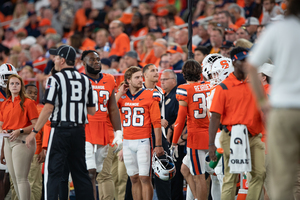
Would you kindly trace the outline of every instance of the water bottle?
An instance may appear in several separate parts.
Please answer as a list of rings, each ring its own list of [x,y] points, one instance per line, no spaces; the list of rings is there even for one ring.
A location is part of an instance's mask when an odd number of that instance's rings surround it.
[[[104,52],[109,52],[110,48],[109,43],[107,41],[103,49]]]
[[[216,167],[219,161],[223,154],[224,150],[222,148],[218,148],[215,153],[216,153],[217,159],[217,161],[211,161],[213,160],[210,161],[209,166],[213,169]]]

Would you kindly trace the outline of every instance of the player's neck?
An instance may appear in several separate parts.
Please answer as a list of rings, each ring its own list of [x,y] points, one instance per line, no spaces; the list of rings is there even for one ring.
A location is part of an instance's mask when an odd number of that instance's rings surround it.
[[[192,84],[197,82],[196,81],[187,81],[188,84]]]
[[[132,95],[134,95],[139,92],[142,88],[138,88],[130,86],[129,85],[129,90]]]
[[[144,84],[147,89],[155,89],[156,83],[156,82],[149,81],[145,81]]]
[[[94,74],[86,72],[86,75],[96,80],[99,79],[100,75],[100,73]]]

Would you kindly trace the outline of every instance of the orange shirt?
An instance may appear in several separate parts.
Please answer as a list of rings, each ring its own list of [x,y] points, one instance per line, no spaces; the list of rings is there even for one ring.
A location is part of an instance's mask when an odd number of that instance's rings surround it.
[[[35,69],[33,69],[35,73],[43,73],[45,68],[46,68],[47,64],[47,60],[43,57],[42,56],[40,57],[34,61],[33,62],[33,68]]]
[[[178,16],[174,16],[175,24],[176,25],[178,26],[179,25],[185,24],[184,20],[180,17]]]
[[[154,50],[153,48],[147,56],[144,54],[143,53],[143,57],[142,62],[147,64],[152,63],[152,64],[156,63],[157,57],[155,57]]]
[[[83,51],[88,50],[95,50],[96,42],[92,40],[89,38],[85,38],[83,42],[82,41],[82,46],[79,48]]]
[[[210,54],[216,53],[220,53],[220,48],[216,48],[216,50],[213,46],[210,52]]]
[[[153,126],[153,128],[161,128],[161,117],[159,105],[160,97],[159,99],[159,94],[157,91],[153,91],[142,89],[137,93],[133,96],[128,89],[127,93],[124,95],[122,95],[118,102],[118,106],[120,109],[123,128],[123,138],[132,140],[135,139],[151,138],[152,128],[151,123]]]
[[[144,27],[140,29],[139,30],[132,34],[131,35],[131,36],[138,37],[145,36],[148,32],[148,28],[146,27]]]
[[[34,101],[28,98],[25,98],[23,105],[24,112],[22,109],[20,105],[21,100],[19,96],[18,96],[14,98],[14,102],[12,102],[12,97],[10,97],[5,101],[2,103],[0,111],[0,119],[3,123],[2,128],[4,130],[16,130],[22,128],[24,128],[31,125],[31,120],[39,118],[38,117],[38,113],[36,105]]]
[[[82,9],[78,9],[75,15],[74,22],[77,27],[77,30],[80,31],[81,31],[84,26],[89,23],[93,23],[93,20],[89,19],[86,18],[85,13],[85,9],[81,8]]]
[[[43,128],[43,135],[42,148],[46,150],[47,150],[49,137],[50,136],[51,128],[51,123],[48,119],[47,121]]]
[[[261,114],[256,104],[256,100],[249,85],[246,81],[239,81],[232,72],[228,77],[228,78],[223,81],[222,84],[217,86],[216,89],[210,110],[210,112],[213,112],[221,114],[221,123],[227,126],[228,130],[232,131],[231,130],[232,125],[241,124],[246,125],[249,131],[252,135],[256,135],[262,132],[262,124]],[[220,86],[223,85],[224,89]]]
[[[244,25],[246,21],[245,18],[241,17],[238,19],[237,18],[235,25],[239,28],[243,25]]]
[[[189,83],[178,86],[176,93],[176,99],[179,101],[185,101],[187,104],[187,128],[188,134],[187,143],[187,147],[194,149],[208,149],[209,139],[208,129],[209,125],[209,119],[207,114],[206,99],[211,88],[210,82],[197,82],[195,83]],[[181,134],[182,130],[175,130],[176,135],[174,134],[175,141],[178,141],[179,137]]]
[[[130,40],[128,36],[124,33],[121,33],[120,35],[115,38],[115,40],[112,45],[111,50],[109,54],[109,56],[114,55],[120,56],[124,56],[126,52],[130,51]]]
[[[269,96],[270,94],[270,84],[266,84],[263,86],[264,88],[265,93]]]
[[[43,132],[43,128],[36,134],[35,139],[36,137],[36,150],[35,154],[39,154],[42,150],[42,144]],[[37,105],[38,114],[40,114],[44,106],[42,105]]]
[[[92,86],[93,90],[93,94],[96,104],[96,111],[95,115],[91,116],[92,115],[88,115],[88,119],[89,123],[85,126],[86,132],[86,141],[91,143],[94,144],[105,145],[109,143],[109,133],[107,129],[107,104],[111,95],[114,95],[113,91],[115,87],[115,81],[113,76],[109,74],[100,73],[100,78],[97,80],[87,77],[90,79]],[[103,123],[101,124],[103,125],[99,125],[99,122]]]

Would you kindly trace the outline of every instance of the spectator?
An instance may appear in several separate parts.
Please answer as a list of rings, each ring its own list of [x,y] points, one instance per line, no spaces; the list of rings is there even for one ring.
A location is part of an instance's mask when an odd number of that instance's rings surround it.
[[[18,31],[19,29],[24,28],[27,20],[28,19],[27,12],[25,5],[23,2],[18,2],[15,7],[13,15],[13,20],[19,19],[17,20],[19,21],[12,22],[10,25],[10,27],[14,29],[14,31]]]
[[[202,39],[201,38],[199,35],[199,23],[196,21],[195,20],[192,24],[193,33],[192,40],[192,44],[196,46],[200,43]]]
[[[228,163],[234,163],[229,161],[237,153],[229,149],[234,148],[233,141],[237,139],[236,137],[240,137],[244,144],[249,137],[249,149],[251,152],[251,157],[247,158],[242,155],[240,155],[242,159],[251,159],[252,170],[248,168],[252,177],[251,181],[249,183],[247,198],[252,199],[259,199],[264,181],[265,177],[265,158],[264,145],[261,140],[262,136],[262,124],[261,113],[257,106],[254,96],[246,79],[246,75],[243,70],[245,64],[245,59],[249,51],[240,47],[232,49],[230,56],[233,61],[234,71],[219,85],[216,88],[210,111],[212,113],[209,127],[209,155],[212,161],[216,160],[215,152],[216,148],[214,143],[216,134],[221,122],[223,127],[220,139],[221,146],[224,151],[223,155],[224,163],[224,174],[225,176],[223,180],[221,199],[234,199],[236,187],[236,179],[239,173],[238,168],[234,173],[230,173],[231,168]],[[253,112],[245,112],[245,110],[250,110]]]
[[[175,43],[177,43],[182,46],[187,46],[188,40],[189,40],[188,35],[188,30],[186,29],[182,29],[178,31],[175,34]],[[192,44],[192,48],[193,52],[194,50],[196,47],[196,46]]]
[[[164,53],[162,56],[161,54],[159,68],[159,72],[162,72],[167,69],[172,69],[172,67],[170,65],[168,54]],[[160,75],[161,77],[161,74]]]
[[[194,58],[198,63],[199,61],[200,66],[201,65],[203,60],[209,53],[208,49],[206,47],[200,46],[195,49]]]
[[[246,27],[242,26],[244,27],[239,28],[236,32],[236,39],[243,39],[250,40],[250,35]]]
[[[154,46],[155,37],[154,35],[150,33],[151,34],[147,34],[146,38],[144,40],[145,51],[141,56],[141,62],[144,63],[148,64],[152,63],[153,64],[156,62],[157,58],[155,55],[153,46]]]
[[[267,63],[264,63],[263,65],[258,68],[258,73],[259,77],[264,89],[265,93],[269,96],[270,96],[270,83],[273,73],[275,66],[271,64]]]
[[[45,18],[43,19],[39,22],[39,28],[40,32],[44,37],[45,35],[45,33],[47,29],[51,27],[51,21],[49,19]]]
[[[225,40],[227,41],[234,42],[236,39],[236,31],[234,29],[230,28],[226,28],[225,31]]]
[[[155,63],[153,63],[157,66],[160,66],[160,59],[162,55],[166,53],[167,49],[167,41],[164,39],[156,39],[154,43],[153,44],[154,54],[157,59]]]
[[[140,61],[138,57],[138,55],[136,51],[130,51],[128,52],[124,55],[124,60],[127,68],[134,66],[136,66],[142,68],[144,67],[138,62]],[[123,74],[126,71],[122,71]]]
[[[24,66],[29,65],[32,69],[32,63],[30,55],[30,52],[28,50],[22,49],[18,56],[18,66],[22,69]]]
[[[83,51],[88,50],[94,50],[96,46],[96,45],[95,41],[91,39],[92,31],[92,24],[87,24],[86,26],[82,27],[83,38],[82,41],[82,45],[80,49]]]
[[[102,70],[101,71],[102,73],[113,74],[111,75],[116,74],[119,72],[115,69],[111,68],[111,61],[107,58],[102,58],[101,61]]]
[[[265,26],[264,25],[260,25],[259,27],[258,25],[256,36],[256,40],[260,37],[261,33],[265,30]],[[256,42],[256,41],[255,40],[255,42]]]
[[[283,14],[282,9],[278,6],[276,4],[275,0],[263,0],[263,17],[261,23],[263,25],[265,25],[271,22],[271,18],[273,18],[277,16],[278,15]]]
[[[256,35],[258,27],[260,24],[259,25],[259,20],[257,18],[253,17],[249,17],[248,19],[247,17],[246,23],[244,25],[246,28],[250,36],[250,41],[253,43],[256,39]]]
[[[155,30],[159,28],[157,19],[155,15],[154,14],[150,14],[148,17],[147,24],[146,26],[148,27],[148,30],[154,29]]]
[[[132,18],[131,25],[132,28],[130,32],[130,36],[136,37],[140,37],[146,35],[148,31],[147,27],[144,27],[143,22],[143,17],[140,13],[136,12],[133,16]]]
[[[183,60],[183,51],[181,47],[177,44],[172,44],[167,52],[169,56],[169,62],[173,69],[174,70],[181,70],[184,63]],[[186,82],[184,79],[182,74],[178,74],[177,77],[177,85],[178,85],[182,84]]]
[[[10,52],[9,48],[0,43],[0,65],[2,65],[2,64],[7,62],[9,57]]]
[[[28,65],[25,65],[22,69],[19,74],[22,79],[23,81],[24,79],[24,85],[26,82],[26,85],[30,83],[35,83],[31,81],[29,83],[28,79],[31,79],[35,77],[34,72],[32,67]],[[36,99],[35,100],[36,102]]]
[[[36,44],[30,47],[30,55],[32,59],[33,62],[32,63],[34,72],[37,73],[43,73],[45,68],[46,68],[47,62],[47,61],[44,57],[44,53],[43,48],[38,44]]]
[[[128,36],[124,33],[123,32],[123,27],[121,22],[117,20],[115,20],[111,22],[109,26],[109,30],[111,34],[114,39],[109,56],[114,55],[120,56],[124,56],[126,52],[128,52],[130,49],[130,40]]]
[[[223,38],[223,30],[220,28],[214,28],[212,31],[211,35],[210,36],[211,45],[210,50],[210,54],[215,53],[220,53],[220,47],[222,46]]]
[[[242,8],[236,4],[231,4],[228,8],[229,11],[232,16],[234,16],[235,20],[235,25],[239,28],[243,25],[244,25],[246,20],[245,19],[241,14],[242,10]]]
[[[199,26],[199,35],[202,40],[201,41],[198,45],[199,46],[206,46],[206,47],[211,45],[210,40],[210,35],[209,35],[207,30],[208,26],[208,24],[204,23],[200,23]]]
[[[46,8],[43,12],[43,17],[50,20],[51,21],[51,25],[56,31],[59,35],[63,35],[63,28],[60,21],[59,20],[57,14],[54,14],[53,10],[49,8]]]
[[[10,50],[13,46],[20,45],[19,41],[18,40],[15,36],[15,32],[13,28],[7,28],[5,31],[4,38],[6,39],[2,41],[2,44],[9,48]]]
[[[38,31],[38,26],[39,24],[37,16],[35,11],[29,11],[27,15],[28,15],[29,20],[29,24],[24,28],[27,30],[28,36],[32,36],[36,38],[41,34],[39,30]]]
[[[147,32],[150,33],[152,33],[155,37],[156,39],[163,38],[163,32],[161,28],[159,27],[156,29],[151,29]]]
[[[29,50],[32,45],[36,44],[36,38],[32,36],[27,36],[26,38],[20,41],[20,42],[22,49],[27,50]]]
[[[223,57],[231,58],[230,57],[230,53],[234,45],[233,46],[233,42],[229,41],[223,41],[221,48],[221,51],[220,52]]]
[[[262,12],[262,6],[261,1],[249,0],[245,0],[245,5],[244,9],[245,13],[245,17],[248,18],[252,16],[253,17],[259,18]]]
[[[147,3],[143,2],[139,4],[138,8],[138,12],[143,16],[147,14],[150,14],[151,13],[151,9],[149,5]]]
[[[110,56],[109,59],[111,62],[111,68],[117,70],[118,72],[119,65],[120,57],[113,55],[114,56]]]
[[[219,12],[218,15],[218,23],[220,23],[223,28],[230,28],[237,29],[238,27],[233,23],[230,13],[226,10]]]
[[[91,13],[92,9],[92,4],[91,0],[84,0],[81,8],[76,11],[73,23],[72,28],[73,31],[78,30],[76,31],[81,31],[84,26],[87,26],[85,25],[93,22],[93,20],[91,19],[89,19],[89,14]]]
[[[104,47],[109,40],[108,41],[109,34],[107,30],[105,29],[99,29],[96,33],[96,37],[95,39],[96,45],[95,49],[100,49]]]
[[[194,21],[198,19],[198,17],[203,16],[205,8],[206,8],[206,1],[204,0],[199,0],[196,5],[195,8],[194,13],[193,11],[193,16],[192,20],[194,20]]]
[[[215,12],[215,3],[212,1],[208,1],[205,6],[205,9],[203,15],[199,16],[197,19],[197,20],[206,18],[207,17],[213,16]]]

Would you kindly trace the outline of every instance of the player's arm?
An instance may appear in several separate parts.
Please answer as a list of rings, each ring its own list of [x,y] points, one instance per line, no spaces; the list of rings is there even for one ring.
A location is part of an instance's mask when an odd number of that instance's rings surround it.
[[[212,112],[212,113],[209,126],[209,155],[211,160],[216,161],[217,159],[216,155],[215,154],[216,148],[214,143],[215,141],[215,137],[217,132],[220,125],[220,122],[221,114],[214,112]]]
[[[40,114],[38,119],[34,127],[34,130],[37,132],[42,129],[45,124],[52,113],[54,108],[54,105],[50,104],[51,103],[46,103]],[[35,132],[31,132],[26,138],[26,144],[29,149],[30,146],[30,142],[34,139],[36,134]]]
[[[150,107],[150,114],[151,122],[153,126],[155,135],[155,145],[154,152],[156,152],[157,156],[159,156],[163,155],[164,151],[163,147],[162,146],[162,139],[161,122],[161,117],[160,113],[159,102],[154,100]]]
[[[112,93],[109,99],[108,105],[108,109],[110,120],[115,131],[117,130],[121,130],[121,123],[119,109],[116,102],[115,92],[114,88],[112,92]]]
[[[175,124],[174,133],[172,143],[173,146],[176,146],[178,142],[180,136],[184,127],[187,114],[187,102],[180,100],[179,103],[179,108],[177,118]]]
[[[122,84],[121,82],[121,85],[119,89],[119,91],[116,95],[116,102],[118,102],[122,95],[125,95],[128,90],[129,86],[123,82]]]

